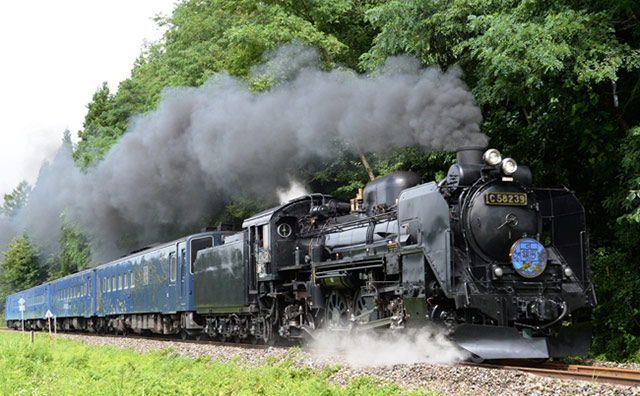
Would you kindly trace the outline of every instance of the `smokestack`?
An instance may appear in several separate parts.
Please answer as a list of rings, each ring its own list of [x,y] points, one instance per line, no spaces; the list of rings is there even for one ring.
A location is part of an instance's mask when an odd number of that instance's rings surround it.
[[[456,150],[456,156],[458,164],[477,164],[481,165],[483,163],[482,158],[484,151],[486,147],[482,146],[470,146],[466,147],[461,147]]]

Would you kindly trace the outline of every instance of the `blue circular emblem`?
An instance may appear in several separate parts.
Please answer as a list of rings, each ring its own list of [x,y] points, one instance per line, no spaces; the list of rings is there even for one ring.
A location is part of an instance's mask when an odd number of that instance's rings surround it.
[[[510,256],[512,264],[517,273],[526,278],[533,278],[539,276],[545,270],[547,262],[547,254],[543,245],[535,239],[531,238],[522,238],[515,242],[511,248]]]

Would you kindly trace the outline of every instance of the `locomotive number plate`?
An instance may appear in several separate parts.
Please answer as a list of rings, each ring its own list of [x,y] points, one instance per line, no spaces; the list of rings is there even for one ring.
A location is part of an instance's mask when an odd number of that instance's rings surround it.
[[[527,206],[527,197],[526,193],[506,192],[485,192],[485,203],[488,205],[496,205],[519,206]]]

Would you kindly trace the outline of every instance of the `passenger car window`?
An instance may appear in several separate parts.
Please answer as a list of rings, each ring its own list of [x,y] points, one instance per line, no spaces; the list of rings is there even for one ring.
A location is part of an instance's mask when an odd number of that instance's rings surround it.
[[[177,269],[175,252],[170,252],[169,255],[170,276],[170,281],[175,281],[176,279]]]

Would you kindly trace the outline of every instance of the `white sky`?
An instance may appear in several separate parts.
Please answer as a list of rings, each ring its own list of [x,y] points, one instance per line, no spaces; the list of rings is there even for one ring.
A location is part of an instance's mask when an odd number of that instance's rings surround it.
[[[128,78],[145,40],[154,41],[162,35],[151,18],[158,13],[170,15],[176,0],[45,0],[17,1],[1,0],[0,5],[2,20],[0,24],[0,205],[4,194],[12,191],[21,180],[27,180],[33,187],[42,161],[53,157],[62,140],[64,130],[69,129],[75,143],[93,93],[106,80],[113,94],[117,90],[118,82]]]

